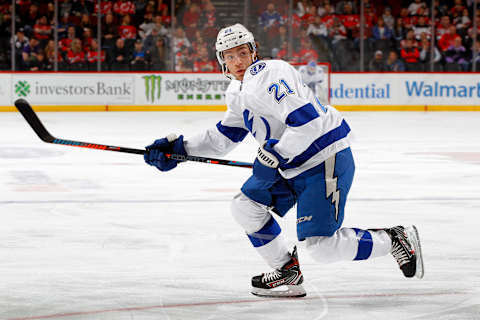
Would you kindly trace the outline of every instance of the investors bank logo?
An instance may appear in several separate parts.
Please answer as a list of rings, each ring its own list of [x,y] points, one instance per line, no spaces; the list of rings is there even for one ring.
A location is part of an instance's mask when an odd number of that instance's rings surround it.
[[[145,87],[145,93],[147,101],[154,102],[160,99],[161,93],[161,83],[162,77],[158,75],[149,75],[147,76],[143,76]]]
[[[15,93],[20,97],[26,97],[30,92],[30,84],[27,82],[29,81],[18,81],[15,85]]]

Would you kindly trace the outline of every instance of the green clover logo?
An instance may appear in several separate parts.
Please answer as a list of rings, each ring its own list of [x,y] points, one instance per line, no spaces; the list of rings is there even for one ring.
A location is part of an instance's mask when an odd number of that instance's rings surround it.
[[[18,81],[15,85],[15,92],[18,96],[22,97],[26,97],[30,92],[30,84],[26,81]]]

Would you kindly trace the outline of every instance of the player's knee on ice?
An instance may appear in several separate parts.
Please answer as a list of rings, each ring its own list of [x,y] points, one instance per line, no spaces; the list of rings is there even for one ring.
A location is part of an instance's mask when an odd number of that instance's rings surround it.
[[[256,232],[262,228],[270,219],[271,215],[268,211],[267,207],[260,204],[254,202],[247,197],[242,193],[240,193],[234,197],[231,203],[231,212],[235,220],[243,227],[247,234],[250,234]]]

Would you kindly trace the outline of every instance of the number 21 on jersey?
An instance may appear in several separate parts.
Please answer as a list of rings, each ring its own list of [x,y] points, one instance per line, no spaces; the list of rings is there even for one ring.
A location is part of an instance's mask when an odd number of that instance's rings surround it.
[[[285,80],[281,79],[278,83],[272,83],[268,88],[268,93],[274,95],[274,98],[277,103],[280,103],[282,99],[284,99],[287,95],[288,94],[292,94],[296,93],[289,87]]]

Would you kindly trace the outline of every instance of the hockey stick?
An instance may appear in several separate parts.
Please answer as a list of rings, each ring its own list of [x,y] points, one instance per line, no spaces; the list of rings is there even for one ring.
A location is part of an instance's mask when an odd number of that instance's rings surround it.
[[[48,143],[77,147],[120,152],[138,154],[145,154],[146,150],[107,145],[70,140],[60,139],[51,135],[44,126],[28,102],[24,99],[20,98],[15,101],[15,106],[32,128],[41,140]],[[252,168],[254,166],[250,163],[205,157],[176,154],[165,154],[166,157],[175,160],[182,161],[190,161],[206,163],[248,168]]]

